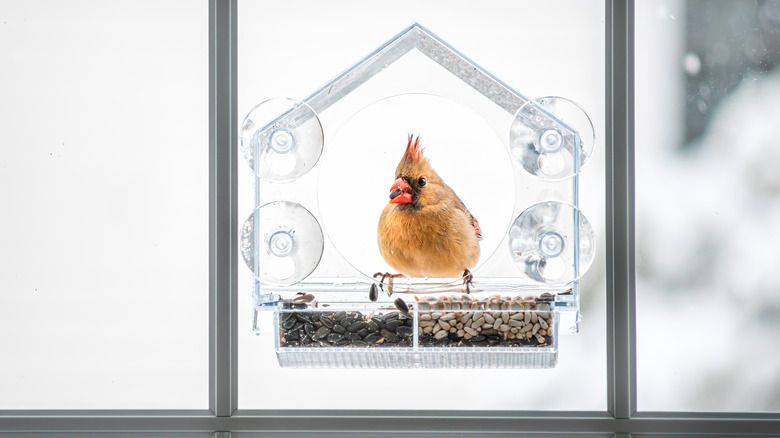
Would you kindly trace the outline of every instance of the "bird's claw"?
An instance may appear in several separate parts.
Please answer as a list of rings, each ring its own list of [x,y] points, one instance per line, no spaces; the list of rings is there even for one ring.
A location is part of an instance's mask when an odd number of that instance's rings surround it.
[[[391,296],[393,291],[393,279],[398,277],[402,277],[404,274],[394,274],[378,272],[373,275],[374,279],[381,277],[379,281],[379,286],[384,292],[384,283],[385,279],[388,279],[388,289],[387,287],[388,296]]]
[[[473,286],[473,274],[467,269],[466,269],[463,274],[463,283],[466,287],[466,293],[470,295],[470,286]]]

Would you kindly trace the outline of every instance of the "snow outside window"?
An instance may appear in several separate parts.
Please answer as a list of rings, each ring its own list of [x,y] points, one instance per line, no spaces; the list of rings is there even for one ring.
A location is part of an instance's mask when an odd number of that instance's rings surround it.
[[[776,411],[780,410],[780,350],[777,346],[780,325],[780,129],[780,1],[698,1],[636,1],[636,191],[638,408],[643,411]]]

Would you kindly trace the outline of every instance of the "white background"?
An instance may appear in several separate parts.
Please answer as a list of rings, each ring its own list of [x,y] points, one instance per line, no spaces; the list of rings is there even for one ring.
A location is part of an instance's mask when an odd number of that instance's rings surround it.
[[[206,1],[0,1],[0,409],[208,409],[208,9]]]

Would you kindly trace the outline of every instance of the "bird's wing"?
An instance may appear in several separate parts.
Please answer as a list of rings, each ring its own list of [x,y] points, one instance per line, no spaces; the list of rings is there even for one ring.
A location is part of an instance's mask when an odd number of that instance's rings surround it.
[[[453,198],[458,209],[459,209],[466,213],[471,220],[474,228],[475,234],[478,240],[483,240],[482,230],[477,220],[470,212],[462,201],[448,185],[447,187],[452,194]]]

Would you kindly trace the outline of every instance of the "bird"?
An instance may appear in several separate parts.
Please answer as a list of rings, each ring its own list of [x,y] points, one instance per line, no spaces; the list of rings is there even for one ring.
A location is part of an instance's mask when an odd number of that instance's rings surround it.
[[[429,159],[424,156],[419,136],[409,134],[406,149],[395,171],[395,180],[390,189],[390,200],[381,213],[377,229],[379,251],[384,259],[398,274],[376,272],[375,279],[381,276],[380,285],[389,277],[388,292],[392,294],[392,279],[402,276],[411,277],[463,277],[468,292],[473,277],[470,270],[477,264],[480,253],[480,242],[483,237],[479,223],[455,192],[447,185],[431,166]]]

